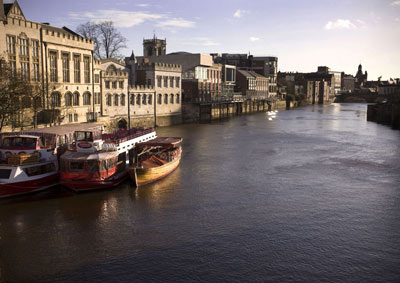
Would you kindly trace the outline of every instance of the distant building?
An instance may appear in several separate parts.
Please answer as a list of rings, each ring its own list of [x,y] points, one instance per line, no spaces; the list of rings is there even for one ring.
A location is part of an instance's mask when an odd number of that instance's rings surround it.
[[[343,71],[341,74],[341,92],[344,93],[353,93],[355,89],[355,80],[354,76],[346,74]]]
[[[269,95],[269,79],[253,71],[241,70],[237,70],[237,80],[236,91],[241,92],[243,96],[248,99],[255,100],[259,100],[268,99]]]
[[[359,64],[357,72],[355,76],[355,84],[357,88],[359,88],[363,86],[367,81],[368,75],[366,70],[364,74],[362,70],[362,66],[363,65]]]

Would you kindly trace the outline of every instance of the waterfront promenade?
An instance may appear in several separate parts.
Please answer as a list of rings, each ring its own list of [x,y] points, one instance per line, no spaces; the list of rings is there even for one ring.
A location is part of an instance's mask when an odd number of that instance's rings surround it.
[[[271,121],[266,113],[239,116],[206,124],[179,125],[156,129],[159,136],[183,136],[183,153],[181,166],[165,180],[137,189],[127,182],[117,189],[77,194],[61,188],[15,199],[0,201],[0,268],[4,282],[311,282],[400,282],[400,247],[400,132],[366,120],[367,104],[316,105],[279,112]]]

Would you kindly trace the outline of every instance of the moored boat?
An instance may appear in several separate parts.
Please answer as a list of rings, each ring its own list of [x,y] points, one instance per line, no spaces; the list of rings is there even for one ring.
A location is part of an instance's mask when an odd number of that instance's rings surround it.
[[[177,168],[180,162],[182,150],[181,146],[182,138],[168,137],[159,137],[149,141],[136,144],[136,162],[129,167],[129,173],[132,180],[139,186],[145,185],[154,182],[167,176]]]
[[[60,180],[61,184],[75,191],[84,191],[114,187],[124,181],[127,177],[127,169],[129,165],[133,163],[135,144],[156,138],[156,134],[153,128],[147,129],[135,128],[137,129],[121,130],[111,134],[101,134],[100,132],[86,131],[79,131],[75,132],[75,136],[74,149],[68,151],[61,156],[60,165],[61,169]]]

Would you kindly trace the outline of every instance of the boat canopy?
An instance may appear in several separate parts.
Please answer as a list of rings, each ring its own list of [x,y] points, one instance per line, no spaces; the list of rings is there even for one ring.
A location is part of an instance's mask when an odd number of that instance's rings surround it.
[[[103,160],[112,158],[118,156],[118,152],[115,151],[111,152],[96,152],[89,154],[85,152],[68,151],[62,155],[61,158],[63,160],[73,160],[77,161],[96,160]]]
[[[164,147],[168,148],[170,147],[174,147],[178,145],[182,142],[183,139],[179,137],[158,137],[156,138],[145,142],[137,143],[136,146],[137,148],[152,147]]]

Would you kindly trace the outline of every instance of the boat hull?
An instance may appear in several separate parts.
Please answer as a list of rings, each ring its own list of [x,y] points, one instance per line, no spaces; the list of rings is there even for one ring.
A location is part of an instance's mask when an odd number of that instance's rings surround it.
[[[123,174],[121,174],[117,177],[115,177],[103,180],[68,180],[62,179],[60,182],[62,185],[76,192],[90,191],[94,190],[98,190],[110,188],[117,186],[127,179],[128,175],[127,176],[126,172]]]
[[[16,196],[35,192],[47,189],[58,184],[59,177],[58,173],[45,177],[33,180],[19,182],[11,183],[0,183],[0,198],[3,198]]]
[[[137,168],[133,166],[129,168],[129,173],[133,181],[134,180],[135,181],[137,186],[141,186],[154,182],[163,178],[167,176],[171,173],[179,166],[180,160],[180,155],[179,157],[172,161],[163,165],[157,167],[149,168]]]

